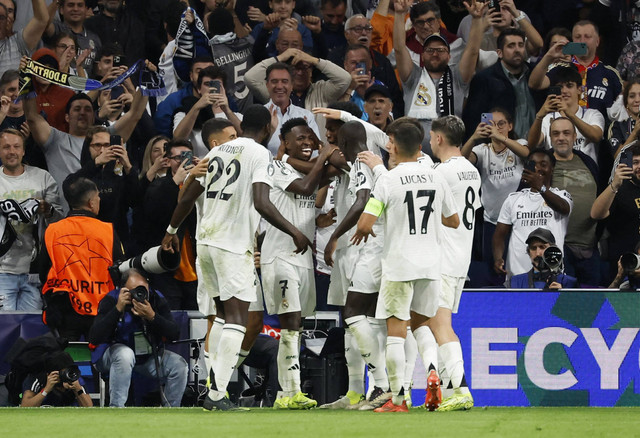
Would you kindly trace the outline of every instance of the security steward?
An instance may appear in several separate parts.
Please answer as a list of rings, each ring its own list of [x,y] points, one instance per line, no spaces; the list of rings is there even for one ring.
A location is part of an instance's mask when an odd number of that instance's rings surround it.
[[[45,243],[51,266],[42,290],[45,305],[43,320],[57,336],[73,341],[80,340],[81,336],[88,340],[89,330],[98,311],[98,305],[101,299],[115,288],[108,270],[115,260],[122,259],[123,249],[111,223],[103,222],[97,219],[100,206],[100,196],[96,184],[89,179],[72,175],[63,182],[63,194],[71,210],[66,218],[50,225],[45,232]]]

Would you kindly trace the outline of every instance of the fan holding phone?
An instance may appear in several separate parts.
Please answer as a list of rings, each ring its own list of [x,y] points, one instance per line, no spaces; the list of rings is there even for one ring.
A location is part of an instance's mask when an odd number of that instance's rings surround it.
[[[131,104],[133,100],[133,96],[129,93],[122,84],[109,90],[105,90],[101,91],[98,97],[98,120],[105,121],[114,122],[120,118],[124,111],[125,107]]]

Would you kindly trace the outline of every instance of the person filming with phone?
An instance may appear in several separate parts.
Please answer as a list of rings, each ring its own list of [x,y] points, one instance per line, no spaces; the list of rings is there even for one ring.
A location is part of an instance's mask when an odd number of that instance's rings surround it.
[[[116,231],[123,243],[126,255],[130,246],[130,235],[127,220],[127,213],[129,208],[135,205],[135,196],[139,185],[138,171],[131,163],[126,149],[120,136],[111,134],[105,126],[92,126],[87,132],[81,154],[82,169],[72,174],[77,177],[84,177],[94,182],[98,188],[101,198],[98,219],[113,224]]]

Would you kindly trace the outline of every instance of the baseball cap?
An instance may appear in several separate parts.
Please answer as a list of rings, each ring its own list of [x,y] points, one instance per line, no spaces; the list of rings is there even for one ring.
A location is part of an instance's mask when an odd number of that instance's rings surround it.
[[[390,99],[391,98],[391,94],[389,90],[385,85],[379,84],[374,84],[367,88],[364,94],[364,101],[368,100],[370,96],[374,93],[379,93],[383,95],[385,97]]]
[[[537,228],[528,235],[526,242],[526,244],[529,244],[531,240],[536,239],[546,243],[552,244],[556,244],[555,238],[552,232],[547,229],[541,228]]]
[[[436,40],[442,42],[446,45],[447,49],[450,49],[450,46],[446,39],[441,35],[437,33],[435,33],[426,38],[426,39],[423,45],[423,47],[427,47],[430,41]]]

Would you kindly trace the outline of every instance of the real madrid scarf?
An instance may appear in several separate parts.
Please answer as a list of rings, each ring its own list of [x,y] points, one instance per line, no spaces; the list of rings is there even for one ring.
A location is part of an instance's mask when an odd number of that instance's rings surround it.
[[[22,74],[30,74],[44,79],[59,86],[71,89],[75,91],[96,91],[108,90],[120,85],[128,78],[132,76],[140,69],[140,74],[139,81],[142,94],[148,96],[157,96],[165,93],[164,86],[164,82],[159,74],[146,68],[144,60],[139,60],[125,72],[107,84],[103,84],[97,80],[77,76],[62,72],[28,58],[27,65],[21,71]],[[23,78],[23,84],[21,84],[21,95],[29,93],[29,80]]]
[[[25,223],[30,223],[35,215],[40,203],[37,199],[29,198],[21,202],[11,199],[0,200],[0,257],[7,253],[17,238],[17,234],[14,229],[9,220],[13,220]]]
[[[588,98],[587,77],[588,71],[598,66],[600,62],[598,56],[595,57],[591,64],[585,67],[578,60],[575,56],[572,56],[571,61],[578,70],[581,76],[582,81],[580,89],[579,106],[588,108]]]
[[[453,76],[450,67],[447,67],[436,88],[433,80],[425,68],[421,69],[421,76],[414,92],[410,108],[406,115],[420,119],[433,120],[439,117],[454,114],[454,105]]]

